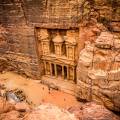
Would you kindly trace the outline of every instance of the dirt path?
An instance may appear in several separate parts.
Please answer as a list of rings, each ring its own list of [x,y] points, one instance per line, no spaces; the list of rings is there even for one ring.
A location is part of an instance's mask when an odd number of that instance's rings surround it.
[[[23,90],[29,101],[31,101],[34,105],[38,105],[42,103],[49,103],[54,104],[58,106],[63,108],[67,108],[72,106],[80,104],[76,99],[74,96],[68,94],[61,91],[52,90],[51,88],[50,93],[48,87],[45,85],[43,85],[39,83],[34,80],[25,78],[17,74],[10,72],[5,72],[7,73],[0,74],[0,83],[5,84],[5,87],[8,89],[15,89],[17,88]]]

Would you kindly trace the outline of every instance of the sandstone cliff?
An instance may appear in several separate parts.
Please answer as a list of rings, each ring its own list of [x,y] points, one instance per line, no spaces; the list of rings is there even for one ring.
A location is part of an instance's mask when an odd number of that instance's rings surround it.
[[[120,111],[120,97],[120,88],[119,84],[120,80],[119,75],[120,71],[119,60],[119,46],[120,22],[120,0],[0,0],[0,71],[5,70],[10,70],[38,79],[41,77],[40,70],[40,61],[38,60],[37,43],[35,29],[39,27],[41,28],[54,29],[79,29],[79,38],[78,49],[79,58],[77,70],[77,95],[82,99],[90,100],[94,100],[106,105],[110,109]]]
[[[85,18],[86,22],[83,22],[83,23],[80,29],[80,40],[82,44],[81,46],[81,50],[79,55],[79,59],[77,69],[77,93],[79,98],[84,100],[91,101],[95,101],[106,106],[107,107],[112,110],[119,111],[120,111],[120,103],[119,105],[120,97],[120,89],[119,91],[120,85],[120,75],[119,71],[120,67],[119,64],[120,64],[119,60],[120,40],[120,30],[119,26],[120,22],[119,23],[120,17],[119,9],[120,7],[120,1],[106,1],[108,0],[102,1],[97,0],[93,2],[95,3],[90,2],[89,4],[94,6],[90,8],[96,10],[95,12],[91,12],[89,13],[87,18]],[[87,20],[90,19],[89,23]],[[86,8],[87,10],[88,12],[88,8]]]
[[[90,41],[86,41],[85,47],[80,53],[79,57],[79,61],[77,71],[78,78],[77,83],[78,81],[78,91],[77,91],[80,97],[80,98],[85,99],[89,101],[93,100],[102,104],[113,110],[119,111],[120,109],[120,103],[119,105],[120,97],[120,60],[119,62],[120,56],[120,40],[119,36],[113,35],[112,33],[108,32],[101,32],[100,36],[92,43]]]

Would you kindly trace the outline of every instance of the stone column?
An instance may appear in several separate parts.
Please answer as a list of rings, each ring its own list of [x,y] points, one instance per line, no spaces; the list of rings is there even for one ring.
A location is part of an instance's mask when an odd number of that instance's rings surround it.
[[[50,51],[49,44],[50,46],[49,42],[46,43],[47,51],[46,50],[47,54],[50,54]]]
[[[67,66],[67,80],[69,80],[69,66]]]
[[[73,61],[75,58],[75,46],[73,46]]]
[[[57,50],[56,48],[57,57],[59,55],[60,49],[59,51],[60,47],[57,43]]]
[[[68,45],[66,45],[66,49],[67,59],[68,57]]]
[[[75,79],[75,68],[73,66],[73,83]]]
[[[46,62],[44,61],[45,72],[45,76],[47,74],[46,69]]]
[[[44,55],[44,49],[43,42],[41,42],[42,52]]]
[[[50,74],[52,77],[52,63],[50,61],[49,65],[50,63]]]
[[[54,64],[55,75],[57,78],[57,69],[56,64]]]
[[[62,56],[62,44],[60,42],[60,56]]]
[[[62,76],[64,80],[64,66],[62,64]]]
[[[55,52],[55,56],[57,53],[57,47],[55,43],[54,42]]]

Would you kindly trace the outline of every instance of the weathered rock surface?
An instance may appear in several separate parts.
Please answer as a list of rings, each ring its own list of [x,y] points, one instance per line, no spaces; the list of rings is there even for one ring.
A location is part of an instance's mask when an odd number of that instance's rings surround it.
[[[22,119],[27,120],[62,120],[60,119],[65,120],[76,120],[76,117],[71,113],[64,109],[62,109],[56,106],[49,104],[43,104],[38,107],[31,109],[33,108],[26,103],[22,102],[14,103],[15,104],[8,103],[10,102],[6,100],[2,97],[0,97],[0,120],[24,120]]]
[[[16,103],[15,108],[16,111],[22,112],[26,112],[30,111],[30,106],[23,102],[18,102],[20,103]]]
[[[116,34],[120,34],[120,0],[66,0],[0,0],[0,62],[0,71],[5,70],[9,70],[16,71],[21,74],[24,74],[30,77],[40,79],[41,71],[42,66],[40,66],[39,62],[39,57],[37,51],[38,48],[36,39],[36,31],[37,27],[51,29],[62,29],[79,28],[79,40],[78,47],[81,51],[77,71],[78,97],[89,100],[94,100],[99,102],[105,105],[109,108],[113,110],[120,111],[120,81],[119,77],[120,69],[119,71],[120,65],[119,66],[120,58],[119,51],[120,45],[120,41],[118,36],[107,33],[102,33],[99,38],[95,41],[96,36],[97,36],[103,31],[103,27],[109,31],[111,31]],[[95,23],[97,27],[92,26],[90,27],[87,26],[92,19],[92,23]],[[80,25],[80,23],[86,24],[82,28]],[[86,44],[84,49],[84,43]],[[91,42],[84,42],[89,41]]]
[[[73,115],[75,114],[70,113],[66,110],[63,110],[53,105],[48,104],[44,104],[42,105],[41,105],[37,108],[32,111],[32,112],[27,114],[24,119],[25,120],[77,120],[75,116]]]
[[[10,112],[8,111],[14,110],[14,106],[6,101],[6,100],[1,97],[0,98],[0,114],[6,112]]]
[[[15,110],[5,113],[1,114],[0,117],[1,120],[21,120],[23,119],[19,117],[21,117],[19,112],[17,111],[13,111]]]
[[[0,120],[22,120],[25,115],[28,111],[30,111],[31,108],[25,103],[18,103],[14,104],[8,103],[10,102],[6,100],[2,97],[0,97]]]
[[[77,70],[78,79],[77,77],[78,88],[78,92],[77,90],[78,95],[81,99],[85,99],[89,101],[95,101],[100,103],[112,110],[119,111],[120,111],[120,67],[120,60],[119,62],[120,56],[120,49],[119,44],[120,40],[119,36],[117,36],[111,33],[107,32],[102,32],[94,42],[86,42],[85,48],[80,52],[78,65]]]
[[[98,105],[94,103],[88,103],[76,106],[71,107],[68,109],[67,110],[63,109],[51,104],[42,104],[39,106],[35,108],[32,108],[27,104],[23,102],[14,104],[10,104],[9,101],[7,101],[1,97],[0,98],[0,120],[89,120],[87,119],[94,120],[120,120],[120,118],[116,115],[110,111],[105,108],[104,106]]]
[[[74,113],[76,117],[80,120],[120,120],[120,117],[117,116],[113,113],[105,108],[104,106],[98,105],[94,103],[87,103],[81,106],[78,106],[70,108],[67,110],[70,111],[72,113]]]

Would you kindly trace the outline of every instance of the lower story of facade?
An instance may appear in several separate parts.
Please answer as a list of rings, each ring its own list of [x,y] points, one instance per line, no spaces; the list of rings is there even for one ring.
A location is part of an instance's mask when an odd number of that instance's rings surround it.
[[[76,83],[76,66],[73,66],[69,65],[62,63],[64,64],[60,63],[54,62],[43,60],[44,66],[44,75],[50,77],[54,79],[55,78],[59,78],[61,80],[68,81],[69,82]]]

